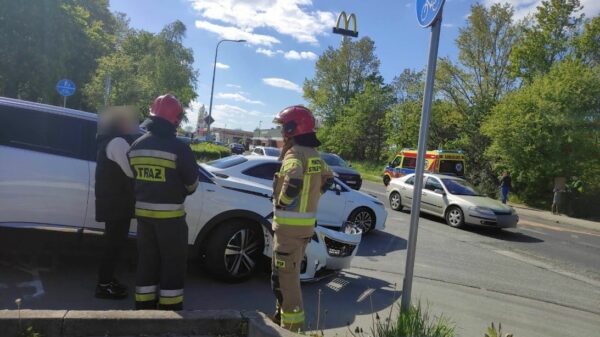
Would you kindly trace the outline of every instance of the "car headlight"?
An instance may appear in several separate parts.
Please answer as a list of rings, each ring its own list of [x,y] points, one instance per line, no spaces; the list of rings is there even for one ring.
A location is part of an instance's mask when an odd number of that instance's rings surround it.
[[[495,214],[490,208],[477,206],[478,207],[472,207],[469,209],[477,213],[490,216],[494,216]]]

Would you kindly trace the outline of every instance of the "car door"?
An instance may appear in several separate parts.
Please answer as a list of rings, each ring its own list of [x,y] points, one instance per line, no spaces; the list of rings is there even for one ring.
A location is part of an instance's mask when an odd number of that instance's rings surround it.
[[[412,206],[413,193],[413,189],[415,180],[415,176],[413,175],[402,182],[400,183],[399,192],[401,195],[401,201],[403,205],[403,206],[410,207]]]
[[[0,106],[0,123],[2,130],[0,137],[1,156],[4,160],[0,166],[0,222],[42,224],[80,228],[84,226],[86,210],[88,200],[90,175],[83,137],[85,126],[84,120],[77,117],[45,112],[30,108],[20,107]]]
[[[443,214],[443,211],[447,202],[447,199],[445,195],[444,189],[440,181],[435,177],[429,176],[425,182],[422,196],[421,205],[423,211],[434,214],[439,215]]]
[[[348,197],[349,187],[344,187],[336,177],[334,185],[322,195],[319,201],[317,213],[317,223],[320,225],[330,225],[338,227],[347,219],[342,217],[346,214],[345,208],[352,206],[348,204]]]

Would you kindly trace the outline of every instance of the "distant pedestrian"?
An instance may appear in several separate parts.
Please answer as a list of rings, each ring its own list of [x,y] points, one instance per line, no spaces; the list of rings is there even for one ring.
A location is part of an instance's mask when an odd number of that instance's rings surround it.
[[[127,154],[134,139],[132,135],[137,128],[137,122],[134,114],[127,109],[114,107],[102,113],[98,124],[97,145],[97,155],[95,177],[95,201],[96,221],[105,223],[104,240],[104,250],[98,273],[98,282],[94,295],[99,298],[120,299],[127,296],[127,287],[121,284],[114,276],[115,271],[120,254],[127,241],[131,220],[134,215],[134,207],[133,174],[129,165]]]
[[[563,192],[561,188],[559,187],[555,187],[553,191],[554,192],[553,197],[553,202],[551,208],[552,213],[556,215],[560,215],[559,208],[559,207],[561,200],[561,193]]]
[[[500,179],[500,185],[502,204],[506,204],[510,190],[512,189],[512,180],[509,171],[505,171]]]

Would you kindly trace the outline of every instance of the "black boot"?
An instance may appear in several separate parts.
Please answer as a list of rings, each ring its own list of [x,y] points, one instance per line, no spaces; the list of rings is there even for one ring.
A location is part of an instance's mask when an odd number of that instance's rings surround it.
[[[127,288],[120,284],[111,282],[106,284],[99,284],[96,286],[95,297],[105,299],[123,299],[127,297]]]

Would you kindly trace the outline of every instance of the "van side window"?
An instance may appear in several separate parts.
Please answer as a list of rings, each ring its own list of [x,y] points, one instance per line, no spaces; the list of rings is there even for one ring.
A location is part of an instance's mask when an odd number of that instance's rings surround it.
[[[404,157],[404,159],[402,163],[402,168],[409,168],[413,169],[416,167],[416,163],[417,159],[416,158]]]
[[[391,164],[391,167],[395,167],[394,168],[398,166],[399,165],[402,158],[401,156],[396,156],[394,160]]]
[[[30,109],[5,106],[0,106],[0,124],[2,128],[0,132],[0,144],[25,149],[52,154],[87,160],[87,155],[85,149],[86,145],[83,140],[84,124],[84,120],[72,117],[59,115]]]

